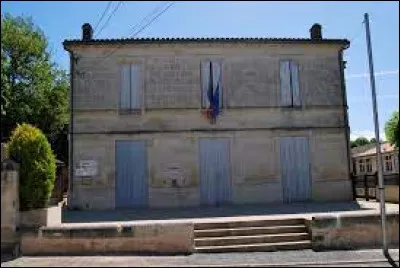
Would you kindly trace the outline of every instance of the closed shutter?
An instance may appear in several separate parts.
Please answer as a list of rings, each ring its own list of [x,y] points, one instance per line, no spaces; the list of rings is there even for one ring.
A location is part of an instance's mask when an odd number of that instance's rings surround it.
[[[130,109],[130,65],[126,64],[122,65],[121,64],[120,72],[121,76],[120,77],[121,86],[120,87],[120,108],[123,109]]]
[[[298,73],[298,66],[296,62],[292,61],[290,61],[290,65],[291,85],[292,92],[293,106],[300,106],[301,104],[299,88]]]
[[[210,61],[204,61],[202,62],[201,63],[201,98],[202,102],[201,104],[201,108],[208,108],[210,104],[208,98],[207,92],[208,92],[210,77]]]
[[[134,64],[130,66],[130,84],[131,96],[130,94],[131,109],[139,109],[141,106],[141,95],[140,70],[140,66],[136,64]]]
[[[290,62],[288,61],[281,61],[280,64],[280,80],[281,100],[281,104],[282,106],[291,107],[292,105],[292,99],[291,86],[290,79],[291,81],[290,72]]]

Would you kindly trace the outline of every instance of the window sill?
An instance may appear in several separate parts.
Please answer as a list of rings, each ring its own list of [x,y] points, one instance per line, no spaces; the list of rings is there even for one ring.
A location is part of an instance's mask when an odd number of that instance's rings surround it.
[[[142,114],[142,110],[140,109],[119,109],[118,111],[119,115],[140,115]]]
[[[303,108],[303,106],[299,105],[301,106],[282,106],[279,108],[283,109],[287,109],[298,110],[302,110]]]

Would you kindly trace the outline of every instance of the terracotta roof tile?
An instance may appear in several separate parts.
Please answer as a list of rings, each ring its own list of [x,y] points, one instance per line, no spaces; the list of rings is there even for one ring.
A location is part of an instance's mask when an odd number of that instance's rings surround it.
[[[370,145],[368,148],[366,145],[365,149],[357,152],[355,154],[353,150],[352,151],[352,157],[356,157],[372,155],[376,154],[376,147],[374,146]],[[381,152],[384,153],[391,152],[395,151],[395,148],[391,145],[388,143],[384,143],[382,144],[381,145]],[[370,147],[372,146],[372,148]]]
[[[157,43],[207,43],[211,42],[218,43],[243,43],[241,42],[250,43],[288,43],[323,44],[335,44],[348,45],[351,43],[346,39],[322,39],[318,40],[306,38],[273,38],[253,37],[231,38],[209,37],[189,38],[176,37],[172,38],[131,38],[109,39],[95,39],[88,41],[84,41],[80,39],[65,40],[62,45],[85,45],[108,44],[134,44]]]

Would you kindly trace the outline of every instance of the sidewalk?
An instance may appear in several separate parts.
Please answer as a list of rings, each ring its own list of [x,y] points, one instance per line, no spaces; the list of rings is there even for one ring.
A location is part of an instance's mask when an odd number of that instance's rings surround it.
[[[358,200],[349,202],[310,202],[290,204],[246,205],[236,205],[217,207],[199,207],[189,208],[138,210],[95,211],[63,211],[62,220],[63,224],[81,224],[90,223],[103,224],[122,221],[126,222],[133,221],[137,223],[144,223],[161,221],[166,222],[187,222],[228,221],[241,220],[245,219],[252,220],[301,217],[302,218],[310,218],[317,215],[325,215],[372,214],[379,214],[379,203],[374,201],[362,201]],[[399,213],[399,204],[386,203],[386,213]]]
[[[364,267],[381,266],[391,267],[389,263],[383,254],[381,249],[375,249],[371,250],[343,251],[315,252],[311,250],[270,252],[242,253],[206,254],[195,254],[188,256],[83,256],[75,257],[63,256],[41,257],[23,257],[10,261],[2,263],[1,267],[36,267],[51,266],[74,267],[113,267],[118,266],[133,267],[138,266],[142,267],[157,266],[179,267],[190,266],[214,266],[225,267],[236,266],[259,267],[307,266],[317,266],[334,265],[351,267],[359,265]],[[398,266],[399,258],[399,249],[391,249],[390,254]]]

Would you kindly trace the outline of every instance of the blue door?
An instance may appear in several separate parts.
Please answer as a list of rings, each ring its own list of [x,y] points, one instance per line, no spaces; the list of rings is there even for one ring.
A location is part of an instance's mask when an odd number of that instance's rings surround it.
[[[285,203],[289,203],[299,201],[306,201],[311,200],[311,184],[310,167],[309,146],[308,137],[280,137],[280,157],[281,173],[283,200]]]
[[[231,202],[232,188],[230,174],[230,168],[229,139],[200,139],[199,143],[200,165],[200,192],[201,204],[206,205],[216,206],[229,203]]]
[[[116,208],[143,208],[148,206],[148,190],[147,167],[147,159],[145,141],[138,141],[120,140],[116,142],[116,169],[115,202]]]

